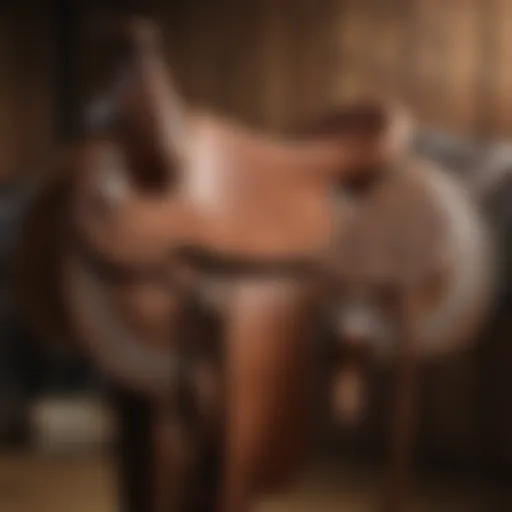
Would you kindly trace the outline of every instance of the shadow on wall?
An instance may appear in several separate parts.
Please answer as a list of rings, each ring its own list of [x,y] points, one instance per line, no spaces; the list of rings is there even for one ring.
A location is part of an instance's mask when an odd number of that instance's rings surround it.
[[[78,393],[95,388],[97,384],[96,376],[85,361],[80,358],[49,352],[45,346],[20,318],[14,304],[11,284],[12,254],[25,210],[37,185],[34,180],[23,179],[2,183],[0,190],[0,444],[7,442],[23,442],[27,435],[27,416],[30,406],[38,397],[48,394],[66,395],[72,393]]]

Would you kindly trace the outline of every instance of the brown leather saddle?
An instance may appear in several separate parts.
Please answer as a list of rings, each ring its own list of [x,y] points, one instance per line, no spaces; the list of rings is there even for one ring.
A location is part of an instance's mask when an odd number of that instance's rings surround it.
[[[56,189],[66,189],[69,221],[65,237],[92,273],[107,282],[155,282],[161,288],[172,282],[172,288],[188,279],[198,288],[210,288],[237,275],[316,277],[329,282],[332,288],[366,288],[407,278],[421,280],[420,273],[433,283],[425,297],[434,304],[446,294],[454,254],[449,254],[450,226],[446,203],[456,203],[459,217],[479,217],[452,179],[428,164],[420,163],[407,156],[407,143],[411,128],[402,112],[380,102],[364,102],[341,109],[306,136],[278,139],[207,113],[190,111],[178,97],[168,75],[154,34],[145,27],[131,28],[132,60],[131,78],[117,85],[109,104],[111,112],[70,155]],[[199,285],[199,275],[217,277]],[[473,236],[475,246],[484,246],[480,236]],[[468,220],[475,233],[484,230]],[[365,191],[354,194],[352,189],[358,186]],[[439,337],[438,349],[448,338]]]
[[[287,411],[283,425],[299,426],[299,405],[290,398],[303,396],[301,377],[309,354],[300,341],[314,316],[326,311],[340,339],[363,340],[375,357],[397,356],[399,335],[390,292],[412,298],[416,308],[412,331],[414,353],[424,357],[461,346],[482,319],[492,296],[492,257],[487,233],[476,208],[462,186],[432,164],[419,161],[407,148],[412,126],[401,110],[381,102],[364,102],[343,108],[311,135],[278,139],[214,115],[190,110],[175,91],[154,32],[141,24],[129,27],[130,69],[112,95],[108,117],[94,126],[63,164],[60,210],[49,229],[56,239],[54,255],[43,273],[38,265],[32,274],[52,276],[54,295],[71,328],[98,364],[114,378],[166,402],[183,375],[182,356],[191,340],[182,334],[189,304],[199,304],[224,319],[228,374],[232,389],[228,394],[231,425],[238,425],[233,438],[253,429],[240,418],[253,418],[255,424]],[[245,437],[252,454],[287,435],[278,429],[269,437]],[[21,261],[32,267],[38,223],[33,223]],[[199,370],[196,379],[205,395],[215,386]],[[226,477],[230,491],[239,487],[235,462]],[[25,287],[26,302],[37,303],[33,282]],[[43,218],[44,206],[40,205],[33,218]],[[202,332],[202,345],[207,347],[210,334]],[[271,391],[260,383],[276,384]]]

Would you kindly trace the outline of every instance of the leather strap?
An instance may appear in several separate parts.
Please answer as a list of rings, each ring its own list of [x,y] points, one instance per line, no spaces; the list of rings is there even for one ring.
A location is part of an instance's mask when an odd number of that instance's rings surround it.
[[[321,275],[323,266],[320,258],[310,257],[270,258],[266,259],[258,258],[251,258],[243,255],[222,253],[202,248],[182,246],[172,250],[163,262],[128,264],[110,260],[93,248],[91,243],[76,229],[72,229],[70,235],[71,245],[90,270],[103,280],[111,283],[124,284],[150,281],[172,287],[181,287],[180,278],[172,270],[174,261],[180,269],[184,267],[191,269],[199,274],[206,274],[232,278],[241,277],[296,277],[300,278]]]

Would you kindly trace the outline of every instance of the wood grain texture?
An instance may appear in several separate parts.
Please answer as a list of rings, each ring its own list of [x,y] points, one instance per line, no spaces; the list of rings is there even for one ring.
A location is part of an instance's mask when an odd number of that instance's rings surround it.
[[[326,0],[320,1],[253,0],[243,3],[227,0],[213,3],[202,0],[187,2],[105,2],[81,0],[77,5],[81,19],[77,71],[78,94],[84,104],[94,89],[91,70],[97,66],[103,57],[92,44],[115,18],[139,4],[139,9],[152,15],[161,23],[168,41],[169,55],[184,95],[192,101],[221,110],[261,127],[288,130],[296,123],[320,114],[330,105],[373,88],[386,87],[408,98],[421,120],[456,132],[486,134],[496,137],[512,136],[512,113],[509,108],[512,80],[510,69],[511,43],[510,17],[512,4],[506,0],[483,2],[476,0]],[[3,72],[0,81],[0,175],[6,175],[38,163],[55,141],[54,119],[57,114],[52,81],[55,77],[54,13],[49,1],[40,2],[35,10],[24,9],[24,1],[2,6],[0,58]],[[23,151],[28,143],[32,151]]]
[[[13,175],[41,169],[45,160],[51,153],[54,131],[53,123],[54,105],[52,76],[53,68],[53,35],[49,8],[51,3],[45,0],[32,9],[26,0],[4,7],[4,12],[0,14],[0,122],[0,181],[8,178]]]

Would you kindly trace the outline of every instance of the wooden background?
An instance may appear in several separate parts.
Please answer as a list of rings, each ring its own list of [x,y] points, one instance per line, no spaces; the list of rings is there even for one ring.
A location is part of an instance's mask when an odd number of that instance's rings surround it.
[[[37,4],[23,0],[16,2],[0,2],[0,179],[30,169],[36,169],[49,154],[49,149],[54,140],[54,131],[55,107],[53,81],[54,67],[54,56],[51,11],[47,8],[49,1],[43,0]]]
[[[512,136],[512,2],[508,0],[306,0],[198,0],[178,1],[148,0],[140,3],[144,11],[154,15],[164,28],[175,73],[186,97],[268,128],[285,130],[321,112],[342,99],[366,89],[385,87],[407,99],[423,122],[471,135]],[[78,119],[76,108],[90,93],[90,66],[101,59],[101,52],[91,46],[109,20],[138,2],[42,0],[38,2],[4,0],[0,10],[0,175],[37,167],[63,124],[69,125],[71,115]]]
[[[407,99],[422,122],[474,137],[512,138],[512,0],[221,0],[190,0],[181,2],[147,0],[144,9],[160,22],[167,38],[169,58],[182,93],[191,102],[213,108],[269,130],[286,131],[318,115],[346,97],[383,86]],[[79,124],[80,112],[95,90],[94,72],[103,55],[93,41],[102,34],[111,19],[128,8],[129,2],[42,0],[35,6],[27,0],[3,2],[0,11],[0,176],[24,172],[39,172],[56,144]],[[478,350],[426,368],[422,404],[422,445],[425,453],[436,455],[437,459],[475,465],[483,461],[512,467],[512,417],[507,390],[512,388],[512,350],[488,342],[484,351]],[[385,401],[376,394],[374,412],[359,433],[360,446],[382,446]],[[502,319],[501,333],[512,334],[511,322]],[[376,388],[383,387],[376,376]]]
[[[362,90],[385,87],[407,98],[420,118],[429,123],[472,135],[484,132],[498,136],[512,136],[512,73],[509,62],[512,56],[512,2],[505,0],[266,0],[232,0],[173,2],[154,0],[145,3],[147,12],[154,13],[164,27],[168,40],[170,58],[185,94],[192,101],[201,101],[263,126],[285,129]],[[95,8],[86,3],[88,36],[106,19],[104,7]]]

